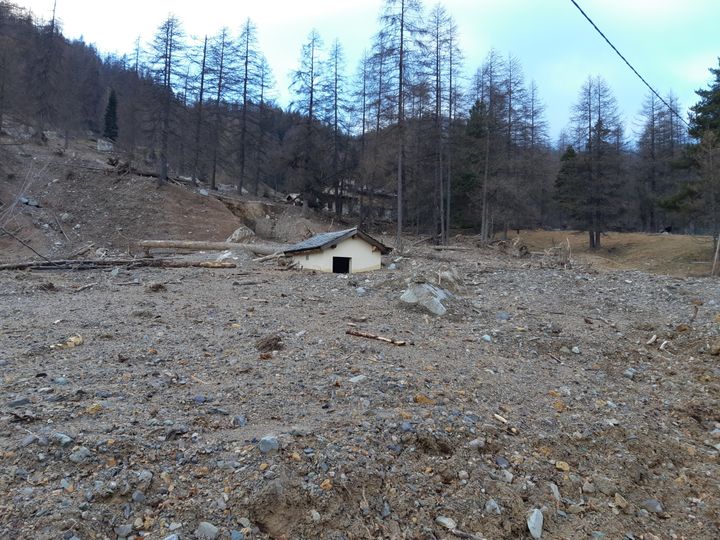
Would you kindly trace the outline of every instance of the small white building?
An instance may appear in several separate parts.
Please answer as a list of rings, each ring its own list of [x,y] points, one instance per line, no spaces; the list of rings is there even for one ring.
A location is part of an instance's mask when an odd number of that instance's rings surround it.
[[[336,273],[357,273],[381,269],[381,255],[389,253],[391,249],[358,229],[353,228],[346,230],[319,234],[302,242],[291,246],[284,251],[285,255],[292,258],[299,268]]]

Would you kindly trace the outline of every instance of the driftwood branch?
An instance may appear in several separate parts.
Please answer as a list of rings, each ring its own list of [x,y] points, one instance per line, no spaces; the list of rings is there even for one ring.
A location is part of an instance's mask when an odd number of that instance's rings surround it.
[[[142,240],[136,244],[147,252],[151,249],[180,249],[194,251],[220,251],[240,249],[246,250],[259,255],[270,255],[278,252],[278,246],[274,246],[262,244],[246,244],[227,242],[193,241],[171,240]]]
[[[408,343],[406,341],[390,338],[352,329],[346,330],[346,334],[375,340],[392,344],[399,346],[404,346]]]
[[[20,263],[13,263],[0,265],[0,270],[25,270],[29,269],[40,270],[87,270],[119,266],[125,266],[133,268],[142,267],[181,268],[194,267],[220,269],[235,268],[237,264],[229,262],[205,261],[188,261],[148,258],[141,259],[100,259],[78,260],[32,261]]]

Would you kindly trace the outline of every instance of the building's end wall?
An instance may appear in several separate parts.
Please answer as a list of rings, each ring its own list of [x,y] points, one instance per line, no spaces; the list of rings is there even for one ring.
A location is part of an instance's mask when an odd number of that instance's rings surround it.
[[[347,257],[351,258],[351,265],[350,269],[351,273],[357,273],[377,270],[381,268],[381,255],[377,248],[358,238],[351,238],[343,241],[333,249],[327,249],[321,252],[317,252],[308,254],[299,254],[292,257],[294,262],[297,262],[298,266],[304,269],[313,270],[324,272],[332,272],[333,265],[332,263],[333,257]]]

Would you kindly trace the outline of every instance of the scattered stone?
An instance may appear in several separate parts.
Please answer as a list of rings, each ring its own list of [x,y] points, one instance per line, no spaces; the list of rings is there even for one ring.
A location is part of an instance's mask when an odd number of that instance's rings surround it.
[[[195,536],[196,536],[198,540],[215,540],[218,536],[219,532],[219,528],[208,522],[200,522],[195,532]]]
[[[234,416],[231,423],[233,427],[244,427],[248,424],[246,417],[243,415],[237,415],[239,416]]]
[[[244,535],[241,531],[233,530],[230,533],[230,540],[244,540],[245,536]]]
[[[467,471],[463,470],[460,470],[458,474],[458,478],[461,480],[467,480],[469,479],[469,475]]]
[[[144,502],[145,498],[145,494],[141,491],[137,490],[133,492],[132,497],[132,501],[136,503],[140,503]]]
[[[172,534],[170,535],[165,537],[164,540],[180,540],[180,537],[176,534]]]
[[[560,501],[561,503],[561,495],[559,489],[557,485],[551,482],[550,484],[549,482],[549,487],[554,499],[559,503]]]
[[[279,449],[279,442],[277,437],[271,435],[267,435],[261,439],[258,444],[258,447],[261,453],[268,453]]]
[[[594,484],[589,481],[585,481],[582,487],[583,494],[584,493],[586,493],[591,494],[596,492],[596,489]]]
[[[39,439],[36,435],[32,434],[28,434],[30,435],[25,436],[21,442],[20,445],[22,447],[26,447],[32,444],[37,442]]]
[[[485,504],[484,509],[486,513],[501,515],[501,508],[495,499],[489,499]]]
[[[513,482],[514,476],[509,470],[502,470],[501,473],[501,480],[506,483],[510,484]]]
[[[641,507],[645,509],[651,513],[659,514],[663,513],[663,507],[660,501],[656,499],[652,498],[644,500],[641,504]]]
[[[25,397],[21,397],[23,398],[18,398],[10,402],[9,403],[8,405],[13,408],[21,407],[27,405],[31,403],[29,399]]]
[[[567,462],[563,461],[556,461],[555,463],[555,467],[556,469],[561,471],[566,472],[570,471],[570,466]]]
[[[578,346],[574,346],[573,348],[572,346],[571,352],[574,354],[579,355],[580,353],[581,352],[579,347]]]
[[[457,523],[453,519],[443,516],[438,516],[435,521],[439,525],[450,530],[456,529]]]
[[[412,432],[414,429],[412,423],[408,421],[403,421],[405,422],[402,422],[400,427],[403,432]]]
[[[61,433],[56,433],[52,435],[52,439],[56,442],[62,447],[65,447],[69,445],[73,442],[73,439],[69,436],[65,434]]]
[[[356,294],[360,297],[362,297],[366,295],[367,294],[367,290],[363,287],[358,287],[354,290],[356,290]]]
[[[623,372],[623,376],[631,380],[633,380],[637,374],[637,370],[636,369],[631,367],[627,369]]]
[[[485,334],[482,336],[482,340],[486,342],[491,343],[492,341],[492,336],[489,335],[489,334]]]
[[[350,382],[354,384],[362,382],[367,378],[365,375],[357,375],[357,376],[350,378],[349,381]]]
[[[134,527],[130,524],[125,524],[115,528],[114,531],[117,535],[119,537],[124,538],[128,536],[132,533]]]
[[[70,454],[69,458],[71,462],[77,463],[81,463],[91,456],[91,451],[87,447],[81,446],[77,450]]]
[[[527,526],[529,531],[531,535],[534,539],[538,540],[542,537],[543,527],[544,518],[542,512],[538,509],[533,509],[529,514],[527,518]]]
[[[282,342],[282,338],[276,334],[272,334],[263,337],[257,340],[255,344],[257,350],[262,353],[267,353],[281,350],[285,347]]]
[[[486,443],[485,439],[481,437],[469,441],[468,446],[472,449],[479,451],[483,449],[485,447]]]
[[[614,502],[617,507],[621,509],[624,509],[628,507],[628,503],[626,499],[620,494],[619,493],[615,493],[614,498]]]
[[[311,519],[315,522],[319,522],[321,519],[321,515],[314,509],[310,511]]]
[[[497,456],[496,455],[495,460],[496,465],[502,469],[507,469],[511,467],[510,463],[505,457],[501,456]]]

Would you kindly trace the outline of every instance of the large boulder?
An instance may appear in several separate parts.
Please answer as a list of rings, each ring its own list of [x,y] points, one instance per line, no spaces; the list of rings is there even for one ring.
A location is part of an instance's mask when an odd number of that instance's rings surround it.
[[[444,315],[448,311],[443,302],[451,299],[453,295],[444,288],[428,283],[420,283],[414,284],[404,291],[400,298],[401,302],[411,305],[416,305],[435,315],[440,316]]]
[[[242,243],[247,241],[255,235],[254,231],[248,227],[244,225],[240,225],[231,235],[231,236],[227,238],[226,242],[233,243]]]

